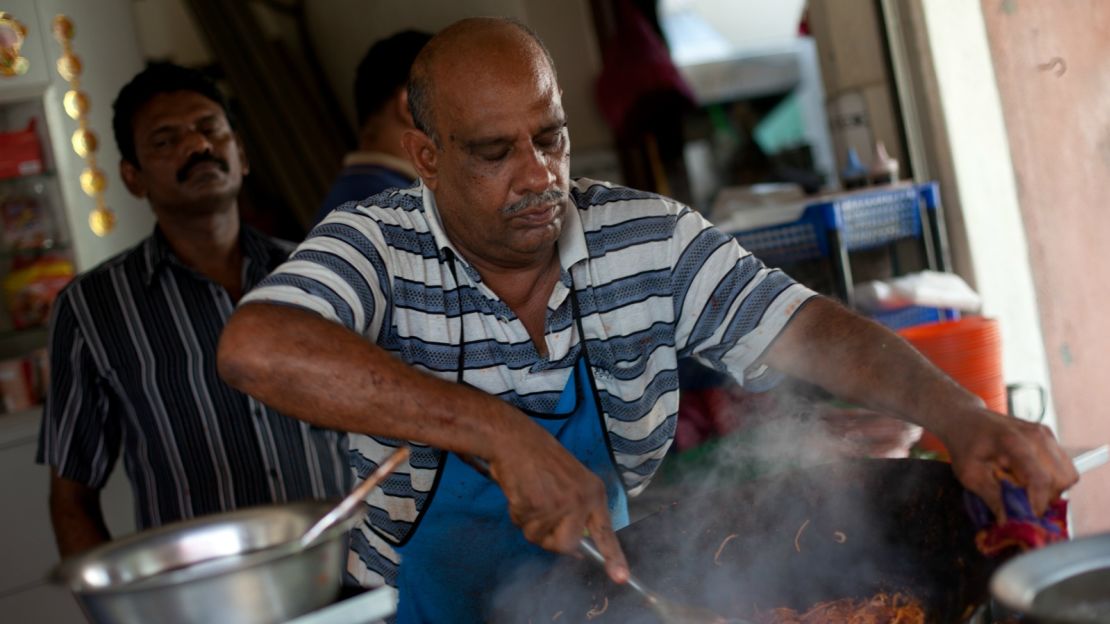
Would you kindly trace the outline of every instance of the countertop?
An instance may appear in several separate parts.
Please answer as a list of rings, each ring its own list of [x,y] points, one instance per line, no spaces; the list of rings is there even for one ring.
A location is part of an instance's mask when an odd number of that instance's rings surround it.
[[[393,587],[385,586],[341,601],[324,608],[289,621],[285,624],[369,624],[379,622],[396,612],[397,592]]]

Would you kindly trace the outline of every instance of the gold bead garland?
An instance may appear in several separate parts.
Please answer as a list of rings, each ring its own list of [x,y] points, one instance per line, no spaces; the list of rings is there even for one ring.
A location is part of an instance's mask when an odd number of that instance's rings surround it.
[[[67,114],[79,124],[72,136],[71,141],[74,152],[86,161],[87,166],[82,172],[79,179],[82,190],[95,201],[96,208],[89,214],[89,226],[96,235],[104,236],[113,230],[115,225],[115,214],[105,205],[104,192],[107,186],[107,178],[102,170],[98,168],[95,153],[98,146],[98,138],[89,126],[87,116],[90,106],[88,95],[80,89],[80,75],[83,68],[80,58],[73,52],[72,41],[74,34],[74,27],[70,19],[60,14],[54,17],[52,26],[55,37],[62,47],[62,54],[57,62],[57,71],[70,87],[63,99],[63,105]]]

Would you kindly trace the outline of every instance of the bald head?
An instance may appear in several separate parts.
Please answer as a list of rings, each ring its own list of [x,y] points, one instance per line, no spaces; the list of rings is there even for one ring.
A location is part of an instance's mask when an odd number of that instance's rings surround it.
[[[471,79],[506,69],[511,65],[530,65],[533,71],[545,69],[556,79],[555,67],[549,52],[535,32],[520,22],[510,18],[490,17],[478,17],[461,20],[440,31],[422,50],[412,65],[409,83],[409,105],[415,126],[439,144],[435,115],[448,90],[455,90],[456,83],[472,86]]]

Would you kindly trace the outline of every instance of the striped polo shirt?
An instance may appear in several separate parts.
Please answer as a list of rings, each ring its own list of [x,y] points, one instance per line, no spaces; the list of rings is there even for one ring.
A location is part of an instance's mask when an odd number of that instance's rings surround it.
[[[678,358],[691,357],[731,375],[749,388],[759,389],[774,378],[758,359],[811,292],[778,270],[770,269],[689,208],[662,196],[584,179],[574,180],[558,248],[562,271],[548,304],[545,329],[546,357],[537,352],[524,325],[453,246],[443,230],[432,193],[421,184],[409,189],[395,189],[337,209],[312,231],[290,258],[242,301],[279,303],[311,310],[362,335],[422,371],[449,380],[456,380],[462,323],[465,327],[465,381],[522,409],[551,412],[584,348],[599,394],[610,448],[625,486],[633,496],[645,487],[673,441],[678,407]],[[443,453],[416,443],[410,460],[367,499],[368,520],[353,532],[349,571],[364,585],[393,583],[399,559],[393,546],[405,543],[433,494]],[[365,478],[401,441],[362,435],[350,435],[351,461],[358,478]],[[579,335],[572,316],[571,288],[577,299],[584,336]]]
[[[54,302],[49,348],[52,376],[42,422],[37,461],[52,465],[61,476],[99,489],[104,485],[121,453],[134,496],[137,527],[147,528],[186,518],[261,504],[343,495],[350,480],[345,437],[284,416],[225,384],[217,374],[216,358],[218,338],[235,306],[224,288],[183,264],[173,253],[160,230],[151,237],[75,279]],[[291,245],[270,239],[244,226],[241,231],[244,289],[251,288],[287,257]]]

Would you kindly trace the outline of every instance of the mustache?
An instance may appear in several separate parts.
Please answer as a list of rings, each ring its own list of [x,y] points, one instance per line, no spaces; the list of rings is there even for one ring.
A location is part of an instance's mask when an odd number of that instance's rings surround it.
[[[546,204],[566,202],[567,197],[567,193],[558,189],[552,189],[539,193],[530,194],[523,197],[519,200],[501,209],[502,214],[506,216],[511,216],[527,209]]]
[[[227,161],[215,156],[210,151],[192,155],[176,174],[176,178],[179,183],[184,182],[193,168],[203,163],[210,162],[215,164],[225,173],[229,173],[229,165]]]

